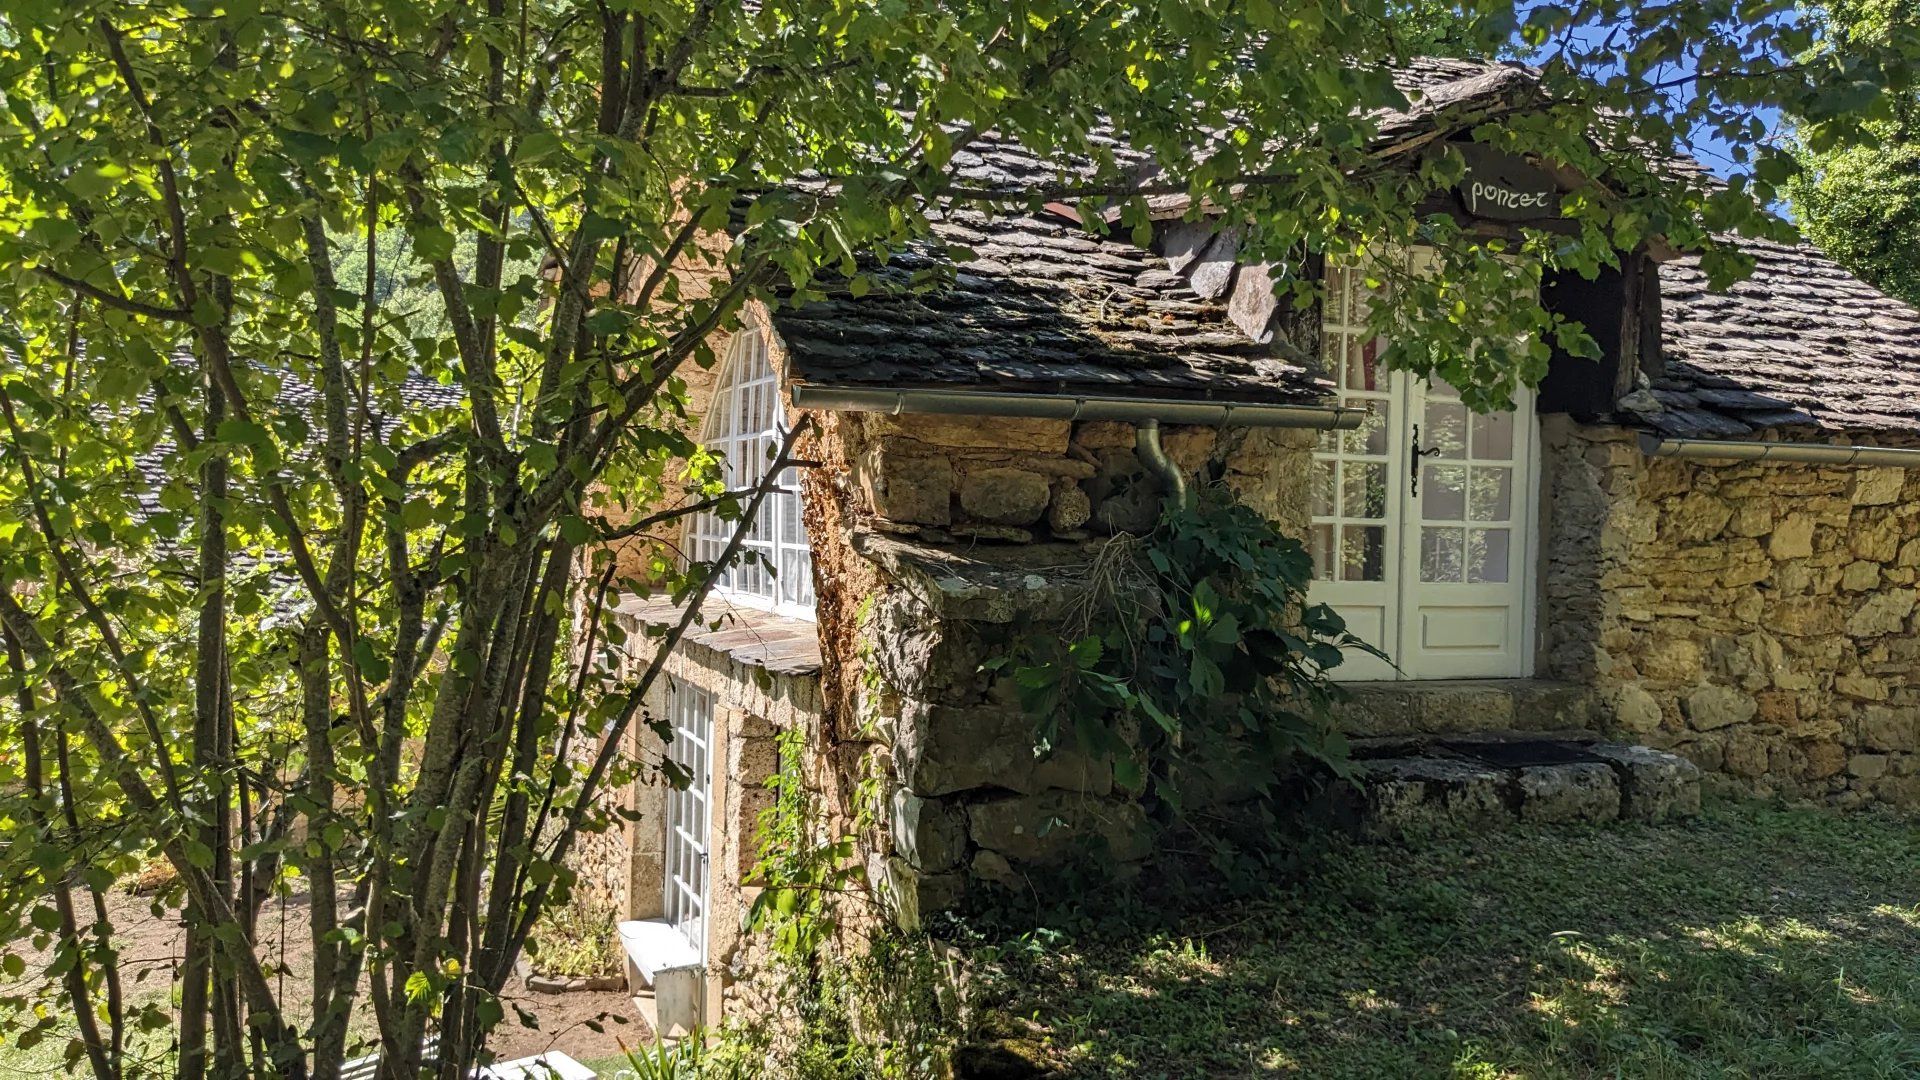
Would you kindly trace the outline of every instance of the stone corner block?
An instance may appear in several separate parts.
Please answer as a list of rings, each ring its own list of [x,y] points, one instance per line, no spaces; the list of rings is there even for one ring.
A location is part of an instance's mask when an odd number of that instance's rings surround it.
[[[871,494],[874,510],[880,517],[895,521],[938,526],[951,522],[951,504],[955,481],[954,469],[944,456],[914,455],[887,452],[880,455]]]
[[[928,915],[956,907],[965,895],[966,875],[957,873],[923,874],[896,856],[876,859],[867,867],[870,878],[875,884],[881,900],[896,926],[910,932],[921,927]]]
[[[991,705],[952,706],[911,703],[902,711],[895,745],[897,766],[910,789],[922,796],[941,796],[974,789],[997,788],[1030,795],[1053,788],[1103,797],[1113,791],[1113,771],[1110,761],[1092,759],[1067,747],[1042,757],[1034,752],[1038,721],[1019,707]]]
[[[1052,790],[1039,795],[1006,797],[974,804],[969,811],[970,834],[975,843],[1014,862],[1034,864],[1060,863],[1092,843],[1096,851],[1119,862],[1132,862],[1150,855],[1154,838],[1152,825],[1138,803]]]
[[[1518,770],[1516,785],[1519,796],[1518,816],[1523,822],[1546,823],[1598,822],[1615,820],[1619,816],[1622,802],[1620,784],[1611,765],[1600,762],[1577,762],[1565,764],[1524,767]]]
[[[903,788],[895,791],[891,801],[891,829],[895,850],[913,868],[923,873],[941,873],[959,866],[967,854],[966,822],[963,811],[947,802],[923,798]]]
[[[1621,793],[1621,817],[1628,820],[1658,822],[1697,815],[1700,809],[1701,770],[1694,763],[1680,756],[1646,747],[1614,744],[1595,744],[1588,751],[1609,765],[1618,777]]]
[[[959,484],[960,507],[971,520],[1007,526],[1028,526],[1038,521],[1048,508],[1053,496],[1052,486],[1047,477],[1036,472],[1010,467],[997,467],[968,472]]]

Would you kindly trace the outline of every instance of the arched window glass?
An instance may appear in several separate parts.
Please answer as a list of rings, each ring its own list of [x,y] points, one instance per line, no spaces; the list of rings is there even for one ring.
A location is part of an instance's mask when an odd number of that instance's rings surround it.
[[[735,336],[714,388],[703,431],[702,444],[724,458],[727,489],[741,492],[755,487],[765,475],[786,431],[780,383],[770,363],[763,335],[746,329]],[[803,523],[797,468],[785,468],[743,541],[742,551],[716,582],[715,591],[733,601],[802,617],[812,617],[814,598],[809,549]],[[738,524],[709,512],[696,515],[690,527],[690,555],[694,560],[711,562],[721,556]]]

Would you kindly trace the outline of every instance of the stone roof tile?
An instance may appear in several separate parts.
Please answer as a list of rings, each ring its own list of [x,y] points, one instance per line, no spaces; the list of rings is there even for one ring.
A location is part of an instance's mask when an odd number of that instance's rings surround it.
[[[934,240],[914,245],[905,255],[916,266],[941,266],[943,245],[967,246],[984,258],[952,264],[946,280],[925,291],[911,292],[899,258],[871,270],[880,288],[855,299],[843,283],[828,283],[826,298],[773,312],[772,321],[789,354],[792,381],[819,385],[995,389],[1038,392],[1121,392],[1130,387],[1187,397],[1297,404],[1321,401],[1329,388],[1303,364],[1278,355],[1236,328],[1224,304],[1201,299],[1161,256],[1116,239],[1092,236],[1078,226],[1046,215],[994,215],[956,209],[934,220]]]
[[[1739,246],[1757,260],[1753,275],[1720,294],[1710,291],[1695,257],[1682,258],[1661,266],[1665,376],[1654,383],[1657,400],[1677,392],[1693,399],[1682,417],[1641,412],[1640,422],[1667,434],[1683,434],[1676,428],[1696,426],[1717,430],[1799,427],[1864,434],[1920,431],[1920,312],[1861,281],[1811,247],[1741,239]]]

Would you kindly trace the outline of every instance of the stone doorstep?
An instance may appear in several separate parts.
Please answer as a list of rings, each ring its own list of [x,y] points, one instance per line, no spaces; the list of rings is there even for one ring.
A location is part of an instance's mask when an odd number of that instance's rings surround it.
[[[1353,739],[1383,739],[1438,735],[1457,736],[1475,733],[1588,731],[1601,726],[1599,694],[1590,687],[1552,680],[1525,678],[1351,682],[1341,684],[1349,699],[1334,706],[1335,723]]]
[[[1558,729],[1554,730],[1526,731],[1502,730],[1453,733],[1353,737],[1349,739],[1350,757],[1362,760],[1378,758],[1411,757],[1429,753],[1440,743],[1463,746],[1544,741],[1585,746],[1599,743],[1603,740],[1599,733],[1585,729]]]
[[[1589,741],[1576,747],[1582,760],[1498,767],[1438,749],[1425,755],[1363,758],[1355,763],[1355,785],[1336,784],[1327,797],[1333,818],[1367,837],[1388,838],[1418,829],[1440,827],[1494,827],[1518,821],[1544,823],[1601,822],[1619,819],[1659,823],[1698,813],[1700,796],[1700,770],[1684,758],[1643,747]]]

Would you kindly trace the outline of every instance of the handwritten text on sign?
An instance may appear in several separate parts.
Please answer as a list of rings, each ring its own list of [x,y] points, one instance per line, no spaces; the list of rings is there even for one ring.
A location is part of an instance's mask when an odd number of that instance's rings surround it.
[[[1487,211],[1548,211],[1553,208],[1555,191],[1519,190],[1502,186],[1496,183],[1475,179],[1465,185],[1468,212],[1477,216],[1491,216]]]
[[[1512,221],[1557,217],[1560,191],[1553,178],[1543,170],[1520,158],[1471,143],[1453,144],[1465,159],[1467,170],[1457,188],[1466,212],[1475,217]]]

